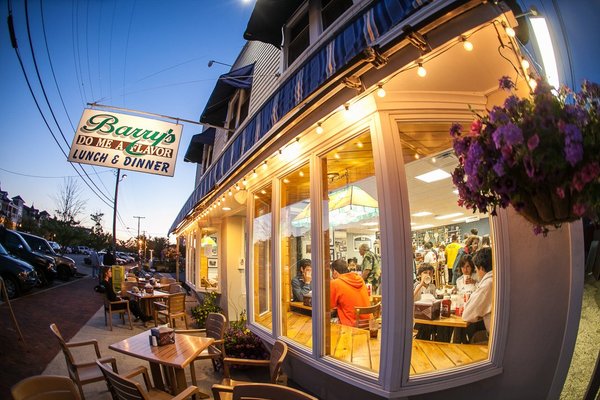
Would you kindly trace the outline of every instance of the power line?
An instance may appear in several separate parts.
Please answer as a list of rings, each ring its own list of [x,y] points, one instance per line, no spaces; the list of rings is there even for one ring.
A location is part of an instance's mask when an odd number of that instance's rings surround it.
[[[33,178],[46,179],[54,179],[75,178],[81,178],[81,175],[59,176],[48,176],[34,175],[17,172],[5,169],[0,167],[0,170],[9,173],[16,175]],[[98,172],[94,173],[97,175],[107,173],[112,171],[108,170],[105,170],[107,171]]]

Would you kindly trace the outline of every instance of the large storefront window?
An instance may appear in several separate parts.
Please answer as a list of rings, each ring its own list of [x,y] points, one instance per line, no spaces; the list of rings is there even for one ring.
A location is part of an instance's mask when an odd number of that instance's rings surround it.
[[[284,176],[281,180],[280,215],[280,250],[281,286],[282,334],[302,345],[310,347],[312,342],[312,274],[310,230],[310,173],[308,164]]]
[[[326,325],[325,339],[327,355],[361,368],[375,371],[379,370],[381,311],[381,297],[379,288],[381,280],[381,258],[378,197],[370,132],[366,132],[336,148],[322,158],[323,186],[327,194],[323,212],[324,246],[325,252],[323,265],[331,266],[330,270],[325,272],[326,313],[330,323]]]
[[[218,288],[219,280],[218,258],[219,254],[218,247],[219,239],[217,233],[217,229],[213,227],[208,227],[201,230],[200,246],[201,250],[199,259],[200,263],[199,273],[200,277],[200,285],[203,290],[213,290]]]
[[[272,266],[271,258],[272,242],[271,234],[272,230],[272,189],[270,185],[259,190],[254,193],[253,210],[253,234],[252,236],[253,244],[252,262],[254,298],[254,321],[257,323],[270,330],[272,329],[272,292],[271,288]]]
[[[411,357],[411,376],[451,369],[488,359],[489,319],[493,304],[493,274],[477,273],[474,264],[477,250],[483,247],[493,248],[489,219],[486,215],[476,214],[457,205],[457,193],[453,185],[451,175],[458,162],[452,150],[449,132],[450,123],[401,124],[399,130],[402,141],[410,207],[413,253],[412,273],[414,282],[414,314],[413,341]],[[475,293],[479,285],[489,288],[488,294]],[[468,301],[471,296],[478,296],[480,301],[476,304]]]

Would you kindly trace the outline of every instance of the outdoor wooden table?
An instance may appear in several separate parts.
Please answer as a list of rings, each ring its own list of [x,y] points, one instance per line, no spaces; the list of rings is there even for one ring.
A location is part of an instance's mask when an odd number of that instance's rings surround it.
[[[151,346],[149,342],[150,330],[148,330],[124,340],[110,345],[109,348],[116,351],[133,357],[142,359],[149,362],[154,384],[158,389],[165,390],[165,381],[169,384],[173,394],[177,394],[189,387],[185,376],[185,368],[203,351],[215,341],[211,338],[193,336],[179,333],[175,335],[175,343],[157,347]],[[161,371],[161,366],[165,369],[166,375],[164,380]],[[208,395],[203,395],[202,398],[208,397]]]
[[[168,293],[156,290],[151,294],[147,293],[142,290],[138,292],[129,291],[128,294],[137,300],[138,302],[143,304],[142,306],[145,314],[152,317],[154,310],[153,304],[154,300],[168,297],[169,295]]]

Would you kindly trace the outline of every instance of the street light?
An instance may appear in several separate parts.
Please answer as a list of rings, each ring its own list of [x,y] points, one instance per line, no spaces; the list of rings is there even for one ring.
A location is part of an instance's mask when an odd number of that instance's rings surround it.
[[[127,175],[126,174],[120,175],[120,170],[118,167],[116,175],[115,192],[113,210],[113,252],[116,252],[116,229],[117,211],[117,207],[118,193],[119,183],[127,177]]]

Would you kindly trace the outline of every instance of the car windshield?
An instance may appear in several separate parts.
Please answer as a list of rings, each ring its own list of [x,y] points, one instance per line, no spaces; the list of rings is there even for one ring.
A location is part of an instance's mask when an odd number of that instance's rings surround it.
[[[0,244],[0,255],[6,255],[8,254],[5,248]]]

